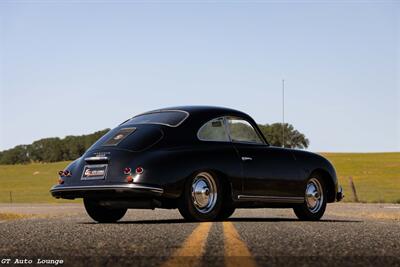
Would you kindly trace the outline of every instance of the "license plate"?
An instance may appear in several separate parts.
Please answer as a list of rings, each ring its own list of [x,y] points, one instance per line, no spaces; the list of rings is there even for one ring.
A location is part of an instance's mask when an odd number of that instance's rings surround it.
[[[81,179],[84,180],[104,179],[107,173],[107,164],[100,164],[96,165],[86,165],[84,168]]]

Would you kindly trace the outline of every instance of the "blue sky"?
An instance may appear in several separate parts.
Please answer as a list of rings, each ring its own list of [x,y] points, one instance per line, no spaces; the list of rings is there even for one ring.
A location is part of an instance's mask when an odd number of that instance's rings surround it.
[[[400,1],[338,2],[227,2],[208,3],[177,1],[173,2],[95,1],[1,1],[0,9],[0,150],[46,137],[84,134],[111,127],[138,113],[157,108],[178,105],[201,104],[231,107],[247,112],[261,124],[281,121],[281,79],[286,79],[286,119],[310,139],[312,151],[400,151]]]

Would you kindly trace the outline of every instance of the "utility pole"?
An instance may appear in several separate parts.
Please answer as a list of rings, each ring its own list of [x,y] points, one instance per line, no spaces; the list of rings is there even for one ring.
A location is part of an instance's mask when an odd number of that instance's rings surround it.
[[[284,128],[285,122],[285,81],[283,78],[282,83],[282,146],[284,149],[285,145],[285,132]]]

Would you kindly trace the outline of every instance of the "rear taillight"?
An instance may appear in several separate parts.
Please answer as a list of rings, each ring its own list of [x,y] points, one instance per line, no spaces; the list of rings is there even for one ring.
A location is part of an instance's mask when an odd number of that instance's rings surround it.
[[[58,180],[58,184],[61,184],[59,185],[64,184],[64,180],[60,178]]]
[[[127,167],[128,168],[124,168],[124,174],[127,175],[131,174],[131,168]]]
[[[135,170],[136,175],[132,176],[132,169],[128,167],[125,167],[123,171],[125,175],[127,175],[125,179],[128,183],[133,183],[135,178],[136,177],[141,174],[143,173],[143,168],[141,167],[137,167]]]
[[[66,171],[59,171],[58,174],[60,177],[69,177],[73,174],[68,170],[64,170]]]
[[[144,170],[143,169],[142,167],[137,167],[135,170],[136,173],[138,174],[142,174]]]

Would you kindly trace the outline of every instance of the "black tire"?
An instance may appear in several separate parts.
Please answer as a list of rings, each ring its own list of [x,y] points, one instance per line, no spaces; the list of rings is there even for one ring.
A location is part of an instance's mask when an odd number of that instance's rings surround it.
[[[231,206],[226,206],[228,207],[223,207],[217,217],[217,220],[221,220],[222,221],[227,219],[235,212],[235,208]]]
[[[305,194],[305,199],[304,203],[293,208],[295,214],[300,220],[309,221],[315,221],[320,220],[324,213],[326,208],[327,202],[327,191],[325,186],[324,181],[321,176],[317,174],[313,174],[308,180],[306,185]],[[320,186],[320,192],[322,192],[321,198],[319,204],[315,204],[315,206],[310,205],[307,199],[307,191],[309,190],[309,186],[314,186],[316,188]],[[310,198],[310,202],[316,201],[315,198]],[[311,189],[309,192],[316,192]]]
[[[93,220],[98,222],[101,223],[112,223],[116,222],[122,218],[128,210],[126,208],[118,209],[112,209],[98,205],[98,201],[90,199],[84,198],[84,205],[86,210],[88,214]]]
[[[216,219],[221,210],[222,204],[222,191],[221,184],[217,177],[213,174],[209,172],[200,172],[195,175],[187,180],[184,187],[184,190],[180,199],[178,209],[180,213],[186,220],[191,221],[211,221]],[[204,193],[198,193],[199,197],[203,196],[205,198],[209,199],[213,196],[212,200],[208,200],[211,204],[203,208],[196,204],[200,204],[196,200],[196,194],[192,194],[192,192],[200,182],[204,182],[204,185],[208,183],[209,194],[208,198]],[[200,183],[200,188],[202,185]],[[211,195],[212,192],[214,195]]]

